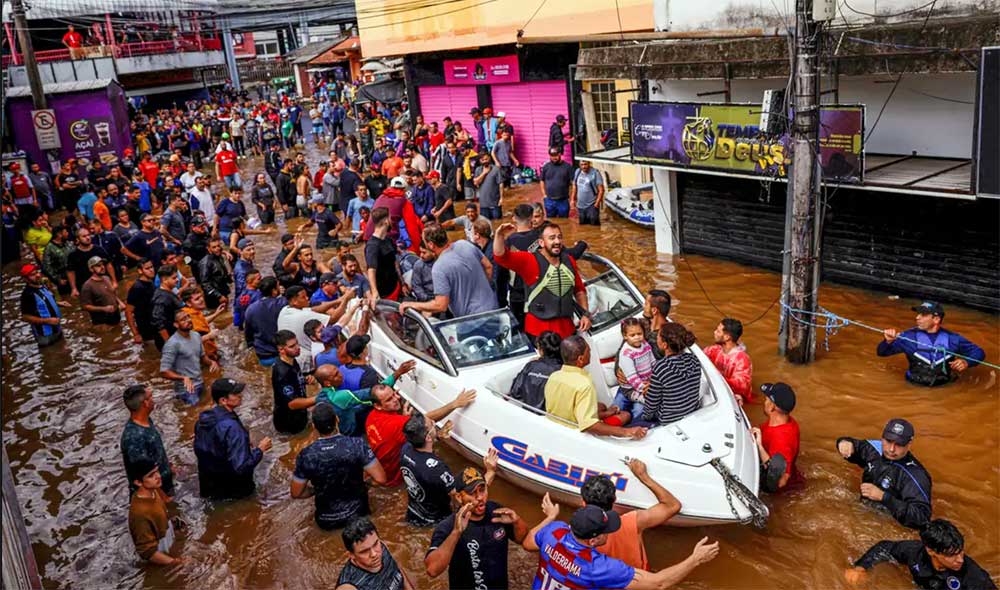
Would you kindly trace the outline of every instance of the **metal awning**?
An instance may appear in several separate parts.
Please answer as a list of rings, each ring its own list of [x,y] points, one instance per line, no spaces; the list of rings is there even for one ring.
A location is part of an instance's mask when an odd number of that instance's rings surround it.
[[[833,182],[822,182],[823,186],[849,188],[859,190],[966,199],[975,199],[976,195],[970,191],[971,160],[927,157],[914,155],[905,156],[899,155],[865,154],[865,181],[861,184],[844,184]],[[634,165],[694,174],[744,178],[750,180],[788,182],[783,178],[777,179],[737,172],[694,168],[677,165],[638,163],[632,163],[629,145],[615,148],[584,153],[575,155],[575,159],[610,165]]]

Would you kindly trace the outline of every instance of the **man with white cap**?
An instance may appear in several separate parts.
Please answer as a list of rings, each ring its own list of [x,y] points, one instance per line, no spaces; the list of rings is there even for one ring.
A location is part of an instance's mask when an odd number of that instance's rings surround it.
[[[914,435],[914,429],[911,423],[901,418],[893,418],[885,426],[880,440],[863,440],[840,436],[837,441],[838,452],[848,461],[864,468],[860,492],[863,500],[868,500],[886,508],[900,524],[919,530],[931,520],[931,477],[924,467],[910,452]]]

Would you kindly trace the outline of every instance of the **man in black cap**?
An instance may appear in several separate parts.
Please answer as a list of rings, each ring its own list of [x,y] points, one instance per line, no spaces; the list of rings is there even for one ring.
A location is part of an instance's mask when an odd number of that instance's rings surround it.
[[[433,578],[441,574],[447,566],[449,579],[448,588],[486,588],[495,589],[508,588],[508,551],[510,542],[523,543],[529,528],[514,510],[489,500],[487,478],[477,469],[471,466],[466,468],[455,483],[456,497],[462,507],[458,511],[439,523],[435,528],[425,560],[428,575]]]
[[[369,365],[368,345],[371,340],[371,336],[355,334],[348,339],[345,346],[345,351],[350,360],[339,369],[344,377],[343,389],[354,391],[373,387],[382,380],[378,373]]]
[[[548,146],[551,149],[557,149],[560,153],[563,152],[566,144],[575,140],[574,136],[564,133],[563,128],[566,124],[567,120],[565,116],[560,114],[556,116],[555,121],[550,127]]]
[[[227,378],[222,378],[212,382],[211,393],[216,406],[201,413],[195,426],[194,449],[197,459],[201,496],[210,499],[233,499],[248,496],[255,491],[253,471],[263,458],[263,453],[271,449],[272,443],[269,437],[263,438],[256,447],[252,447],[248,431],[234,411],[242,404],[242,393],[246,384]]]
[[[927,386],[934,386],[946,384],[957,378],[958,373],[976,365],[986,357],[983,349],[960,335],[941,327],[945,313],[942,305],[936,302],[925,301],[911,309],[916,312],[916,326],[899,334],[895,329],[885,329],[884,340],[878,344],[877,353],[880,357],[890,356],[901,353],[905,354],[909,363],[905,378],[911,383]],[[954,354],[958,354],[968,358],[960,358]]]
[[[790,415],[796,404],[796,397],[792,388],[783,382],[763,384],[761,390],[765,397],[764,410],[767,420],[752,430],[761,462],[761,480],[765,491],[772,493],[784,490],[793,485],[798,485],[804,482],[804,478],[795,466],[800,444],[800,432],[798,423]]]
[[[997,589],[990,575],[971,558],[965,555],[963,534],[950,522],[943,519],[935,519],[920,531],[920,540],[882,541],[873,546],[845,572],[845,579],[853,586],[862,586],[866,580],[866,571],[878,564],[890,560],[907,567],[916,585],[927,590],[945,589],[952,590],[966,589],[971,590]]]
[[[638,590],[668,588],[680,582],[697,567],[715,558],[719,551],[718,542],[709,544],[707,536],[700,540],[689,557],[677,564],[655,573],[633,567],[596,549],[605,545],[610,534],[616,532],[621,527],[621,518],[615,511],[607,511],[595,505],[586,505],[574,512],[569,524],[555,520],[560,509],[546,494],[542,502],[542,510],[547,517],[529,532],[523,544],[525,550],[539,552],[539,564],[532,588],[589,588]]]
[[[910,452],[914,431],[913,426],[903,418],[894,418],[886,424],[880,440],[863,440],[846,437],[837,438],[837,449],[846,460],[864,468],[860,490],[862,498],[876,503],[886,508],[899,523],[910,528],[919,529],[929,522],[931,515],[931,476]]]

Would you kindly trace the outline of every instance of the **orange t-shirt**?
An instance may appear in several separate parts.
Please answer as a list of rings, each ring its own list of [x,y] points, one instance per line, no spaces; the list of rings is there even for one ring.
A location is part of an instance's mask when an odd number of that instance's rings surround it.
[[[109,209],[103,201],[97,200],[92,207],[96,218],[98,218],[102,225],[105,231],[110,231],[112,228],[112,222]]]
[[[203,336],[208,334],[212,329],[202,311],[186,305],[182,310],[188,313],[192,321],[192,329]],[[213,339],[203,339],[203,349],[206,356],[213,360],[217,360],[218,346]]]
[[[638,511],[633,510],[621,516],[621,526],[618,531],[610,534],[606,544],[599,549],[603,554],[620,560],[634,568],[649,570],[647,554],[637,524]]]
[[[382,173],[390,179],[400,175],[404,167],[404,163],[402,159],[396,156],[394,156],[385,160],[382,165]]]

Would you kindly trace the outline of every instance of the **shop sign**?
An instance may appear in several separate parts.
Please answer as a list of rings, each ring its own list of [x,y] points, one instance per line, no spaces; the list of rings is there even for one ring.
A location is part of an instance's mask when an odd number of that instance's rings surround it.
[[[777,178],[787,178],[791,155],[791,145],[788,135],[768,135],[760,130],[760,104],[709,104],[678,102],[634,102],[630,104],[632,141],[631,146],[632,159],[636,162],[721,170]],[[820,132],[819,151],[824,180],[845,183],[861,183],[863,174],[863,151],[864,105],[824,105],[820,111]]]
[[[519,64],[517,54],[497,57],[454,60],[444,60],[444,67],[446,85],[470,85],[493,84],[516,83],[520,81]]]

